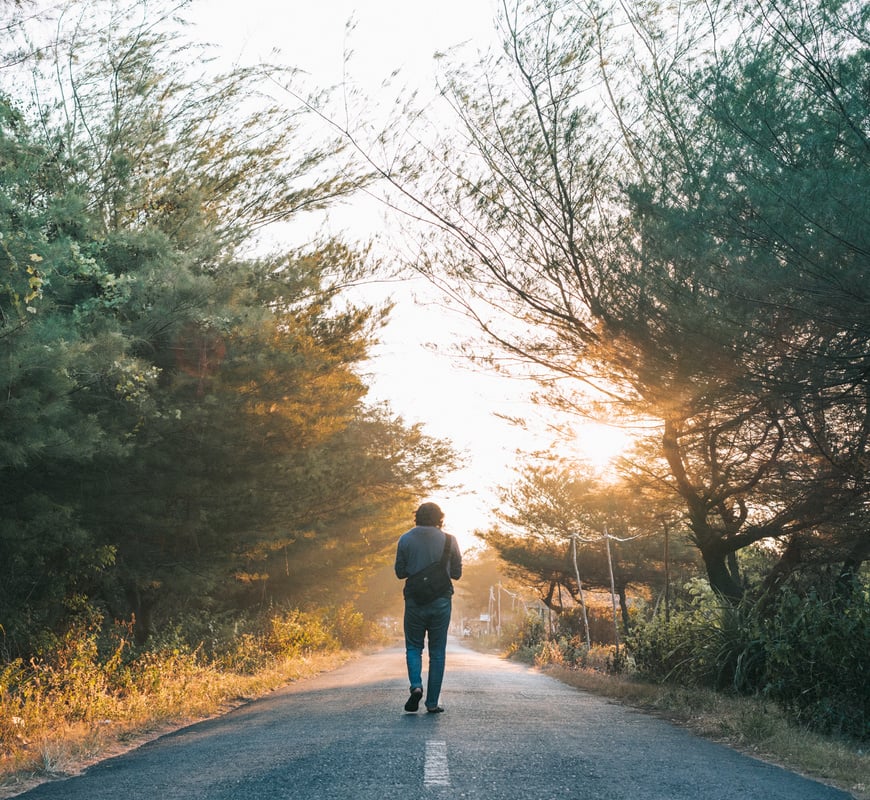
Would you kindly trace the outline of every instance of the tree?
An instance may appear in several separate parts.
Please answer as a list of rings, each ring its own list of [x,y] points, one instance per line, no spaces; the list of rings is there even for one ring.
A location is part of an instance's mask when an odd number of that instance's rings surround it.
[[[521,579],[535,581],[543,603],[559,614],[566,609],[561,596],[563,587],[575,603],[582,602],[582,591],[588,589],[610,591],[614,589],[619,598],[625,625],[628,618],[627,592],[632,585],[636,591],[655,591],[664,585],[666,570],[660,519],[665,512],[631,485],[605,482],[579,464],[562,463],[541,467],[528,465],[515,485],[503,491],[504,510],[498,514],[504,524],[481,535],[509,566],[508,570]],[[690,565],[693,561],[676,540],[669,557],[672,564]]]
[[[525,16],[519,5],[503,7],[504,54],[447,74],[443,90],[458,116],[464,139],[418,157],[408,178],[385,168],[383,174],[436,224],[420,266],[465,305],[494,344],[541,371],[553,404],[575,409],[591,406],[584,389],[651,428],[648,460],[636,469],[679,500],[714,589],[733,600],[743,595],[735,554],[758,541],[788,544],[838,528],[842,545],[826,552],[851,571],[867,557],[867,540],[848,521],[863,514],[867,498],[866,351],[866,205],[848,202],[867,182],[866,20],[858,3],[739,3],[731,11],[690,3],[677,18],[646,5],[635,11],[552,1]]]
[[[11,103],[3,105],[3,270],[0,317],[2,344],[0,434],[5,509],[0,541],[5,584],[0,592],[0,620],[9,648],[27,654],[42,634],[61,630],[71,615],[90,602],[112,617],[133,619],[139,643],[174,617],[251,609],[263,604],[341,599],[362,591],[366,571],[384,561],[415,496],[436,489],[455,459],[449,444],[434,441],[384,408],[366,406],[361,366],[389,309],[351,304],[341,291],[372,269],[367,251],[315,236],[301,247],[265,252],[255,242],[260,227],[325,204],[366,181],[363,175],[330,170],[331,146],[306,148],[294,113],[262,103],[263,74],[249,69],[204,80],[189,78],[190,46],[178,36],[171,10],[132,20],[111,3],[80,19],[55,42],[53,68],[64,79],[53,95],[36,77],[35,123],[28,128]]]
[[[124,442],[107,435],[94,415],[81,413],[77,403],[82,387],[77,377],[102,369],[104,362],[120,357],[123,349],[100,329],[89,330],[63,309],[65,298],[76,291],[77,278],[88,267],[76,238],[67,232],[79,206],[76,194],[66,191],[53,166],[53,153],[41,146],[19,111],[5,98],[0,100],[0,430],[0,478],[3,484],[0,519],[0,620],[7,642],[57,622],[81,594],[91,590],[101,571],[113,562],[113,549],[101,545],[76,517],[75,508],[55,492],[47,465],[63,461],[74,474],[99,455],[123,451]]]
[[[704,313],[724,330],[722,309],[738,327],[730,335],[745,409],[757,409],[749,434],[737,438],[748,467],[727,495],[710,483],[712,500],[726,499],[716,516],[686,484],[680,491],[697,510],[696,532],[702,549],[732,552],[769,535],[785,542],[784,554],[812,539],[838,545],[815,549],[815,558],[840,562],[849,572],[867,556],[870,540],[851,529],[850,518],[864,513],[868,478],[862,465],[867,451],[865,356],[868,331],[860,308],[866,305],[868,288],[862,265],[866,251],[865,208],[855,208],[850,193],[867,182],[866,96],[859,87],[866,60],[866,25],[856,4],[821,4],[813,9],[797,4],[746,3],[743,7],[746,31],[713,67],[688,73],[683,81],[702,110],[688,136],[662,124],[665,140],[656,150],[661,189],[638,204],[641,228],[652,236],[646,249],[679,264],[676,254],[686,243],[694,278],[717,308]],[[665,446],[676,476],[688,459],[678,454],[682,432],[675,424]],[[769,514],[758,514],[747,499],[756,493],[769,498]],[[684,155],[668,160],[678,136],[685,137]],[[798,562],[785,556],[775,572],[780,578]],[[740,417],[732,412],[731,429],[740,435]],[[833,539],[822,534],[833,528],[842,533]],[[719,525],[703,525],[702,512]],[[703,445],[714,454],[725,448]]]

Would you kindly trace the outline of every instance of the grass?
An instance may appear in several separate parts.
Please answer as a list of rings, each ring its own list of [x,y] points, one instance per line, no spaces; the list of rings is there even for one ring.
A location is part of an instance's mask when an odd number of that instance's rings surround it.
[[[840,788],[859,800],[870,800],[870,755],[867,746],[853,740],[829,737],[796,727],[776,705],[759,699],[729,696],[709,690],[651,684],[623,676],[606,674],[592,669],[574,669],[559,665],[541,666],[542,671],[571,686],[657,714],[688,727],[701,736],[724,743],[750,755]]]
[[[35,704],[19,704],[18,714],[12,715],[12,733],[2,737],[0,753],[0,798],[12,797],[45,780],[75,774],[99,760],[119,754],[171,730],[223,713],[249,700],[266,694],[288,683],[332,669],[351,658],[352,654],[344,649],[286,658],[252,674],[242,674],[221,670],[212,665],[188,664],[182,673],[170,666],[161,668],[161,680],[150,684],[145,691],[128,691],[109,706],[105,697],[92,696],[89,700],[107,716],[78,719],[65,708],[53,707],[37,699]],[[9,708],[0,707],[0,714],[7,720]]]
[[[117,755],[165,732],[219,714],[289,683],[332,669],[354,656],[351,650],[327,644],[322,650],[294,651],[302,632],[308,645],[319,628],[318,620],[305,620],[288,634],[288,619],[277,620],[269,640],[243,641],[231,663],[213,663],[189,652],[173,650],[152,654],[124,666],[117,657],[99,658],[93,648],[94,640],[88,636],[72,637],[53,663],[33,663],[0,667],[0,798],[10,798],[47,779],[76,773],[99,760]],[[859,800],[870,800],[870,753],[855,741],[822,736],[796,727],[775,704],[752,698],[728,696],[708,690],[654,684],[592,668],[580,669],[538,662],[539,669],[567,684],[657,714],[746,753],[841,788]],[[477,648],[493,652],[494,642],[470,642]]]
[[[379,642],[382,634],[349,605],[312,612],[293,610],[273,614],[245,632],[225,638],[206,655],[200,647],[192,648],[177,637],[154,643],[153,649],[138,652],[129,643],[129,625],[118,623],[105,629],[100,618],[70,629],[42,658],[26,661],[19,659],[0,663],[0,798],[9,798],[44,780],[76,773],[99,760],[128,750],[163,733],[219,714],[289,683],[337,667],[366,645]]]
[[[522,649],[514,643],[491,636],[464,641],[475,649],[534,664],[541,671],[571,686],[663,717],[677,724],[684,725],[700,736],[723,743],[749,755],[839,788],[859,800],[870,800],[870,747],[853,739],[827,736],[796,726],[776,704],[759,698],[732,696],[706,689],[653,683],[630,675],[608,672],[611,647],[596,647],[587,655],[587,667],[576,667],[565,663],[558,648],[545,652],[533,647]]]

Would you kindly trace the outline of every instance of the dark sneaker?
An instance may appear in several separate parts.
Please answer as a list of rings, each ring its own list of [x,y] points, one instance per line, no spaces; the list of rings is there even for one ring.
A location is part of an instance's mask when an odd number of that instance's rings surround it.
[[[408,712],[415,712],[418,710],[421,698],[422,698],[423,692],[422,688],[412,688],[409,697],[403,709]]]
[[[440,706],[431,707],[427,707],[427,712],[430,713],[443,713],[445,710],[442,706],[438,705]]]

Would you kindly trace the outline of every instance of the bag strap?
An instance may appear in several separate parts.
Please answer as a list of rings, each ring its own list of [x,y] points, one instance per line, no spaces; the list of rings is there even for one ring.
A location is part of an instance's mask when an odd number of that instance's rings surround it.
[[[449,560],[450,555],[451,543],[452,536],[445,532],[445,539],[444,548],[441,557],[440,562],[442,567],[446,568]]]

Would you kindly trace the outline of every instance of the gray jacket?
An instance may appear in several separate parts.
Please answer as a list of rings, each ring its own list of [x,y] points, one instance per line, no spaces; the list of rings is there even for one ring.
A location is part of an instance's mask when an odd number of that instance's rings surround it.
[[[420,571],[441,558],[445,542],[445,533],[439,528],[431,526],[416,526],[402,535],[398,541],[395,564],[395,573],[398,578],[404,579]],[[447,571],[451,579],[456,580],[462,576],[462,560],[456,537],[452,537],[452,545],[450,549]]]

